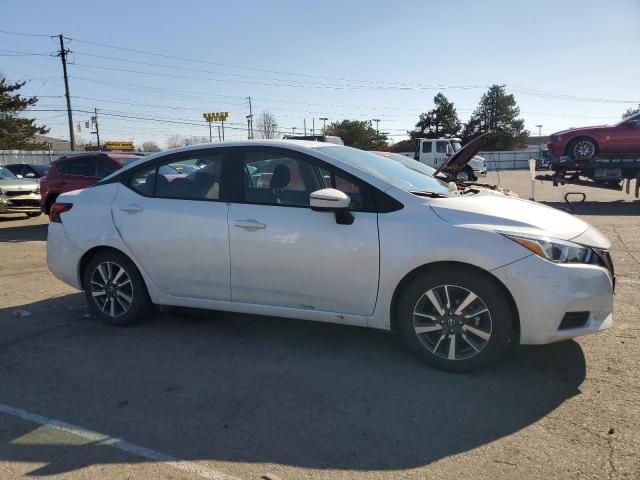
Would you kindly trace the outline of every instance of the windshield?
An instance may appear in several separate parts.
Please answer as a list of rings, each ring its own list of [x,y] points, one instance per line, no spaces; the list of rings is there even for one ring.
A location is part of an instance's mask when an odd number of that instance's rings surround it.
[[[454,152],[455,152],[459,151],[462,147],[461,143],[458,141],[451,141],[452,148]]]
[[[619,122],[613,125],[615,126],[619,126],[624,124],[627,122],[633,121],[640,122],[640,113],[637,114],[626,118],[625,118]]]
[[[419,162],[413,161],[404,163],[374,154],[350,147],[340,146],[325,146],[316,149],[367,172],[406,192],[431,192],[451,196],[456,196],[449,189],[447,184],[425,173]]]
[[[11,172],[6,168],[2,166],[0,166],[0,179],[9,179],[14,180],[18,178]]]

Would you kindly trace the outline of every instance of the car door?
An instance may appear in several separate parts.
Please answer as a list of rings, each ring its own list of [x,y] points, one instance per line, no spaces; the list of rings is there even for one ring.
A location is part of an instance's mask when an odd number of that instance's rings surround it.
[[[223,198],[224,186],[223,168],[226,152],[222,149],[203,149],[181,154],[169,155],[158,161],[140,166],[124,177],[112,205],[114,223],[122,239],[142,267],[161,291],[175,297],[230,301],[229,268],[229,248],[227,222],[228,207]],[[188,175],[178,174],[168,163],[190,162],[196,159],[201,168]]]
[[[608,147],[609,152],[613,154],[624,154],[622,155],[635,154],[640,156],[640,114],[627,119],[616,126],[611,128],[609,132]]]
[[[434,167],[437,168],[448,159],[447,152],[446,148],[449,143],[448,141],[435,141]]]
[[[238,199],[229,205],[229,228],[232,300],[238,302],[359,315],[373,314],[377,295],[379,267],[379,252],[377,216],[367,185],[313,158],[284,149],[260,149],[248,148],[239,153],[241,170],[235,170],[242,190]],[[326,187],[338,188],[351,196],[354,221],[351,225],[337,224],[335,213],[312,211],[309,205],[309,193]]]

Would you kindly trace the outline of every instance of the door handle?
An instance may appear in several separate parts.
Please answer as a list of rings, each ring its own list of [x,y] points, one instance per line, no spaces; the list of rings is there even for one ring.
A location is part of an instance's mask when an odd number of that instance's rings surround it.
[[[235,220],[234,226],[235,225],[237,227],[249,230],[253,230],[264,229],[266,228],[266,224],[261,223],[253,219],[250,219],[246,220]]]
[[[134,214],[142,211],[145,209],[141,206],[136,204],[130,204],[125,207],[120,207],[120,210],[129,214]]]

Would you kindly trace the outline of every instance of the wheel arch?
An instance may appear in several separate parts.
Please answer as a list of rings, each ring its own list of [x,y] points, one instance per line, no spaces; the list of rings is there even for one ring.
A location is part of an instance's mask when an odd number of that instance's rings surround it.
[[[593,142],[595,146],[595,150],[594,155],[595,157],[599,152],[600,147],[598,141],[592,136],[586,134],[582,134],[573,138],[567,142],[564,153],[568,156],[572,158],[570,153],[570,149],[572,148],[574,144],[581,140],[589,140]]]
[[[398,332],[398,306],[400,294],[406,286],[418,276],[436,268],[461,267],[477,273],[487,278],[495,284],[504,294],[507,299],[512,315],[512,330],[514,339],[519,344],[520,336],[520,318],[516,303],[506,286],[496,277],[488,271],[474,265],[462,262],[448,261],[442,261],[422,265],[414,269],[405,275],[395,288],[390,305],[390,325],[393,332]]]
[[[50,208],[57,199],[61,193],[53,191],[55,192],[51,192],[47,193],[44,203],[44,213],[48,216],[50,212]]]
[[[85,289],[84,282],[85,270],[87,266],[93,257],[98,254],[106,251],[110,251],[118,253],[125,256],[127,258],[138,268],[134,261],[130,257],[128,254],[119,249],[109,246],[99,245],[101,246],[96,246],[86,251],[82,256],[78,264],[78,274],[79,282],[82,288]],[[143,279],[144,282],[144,276]]]

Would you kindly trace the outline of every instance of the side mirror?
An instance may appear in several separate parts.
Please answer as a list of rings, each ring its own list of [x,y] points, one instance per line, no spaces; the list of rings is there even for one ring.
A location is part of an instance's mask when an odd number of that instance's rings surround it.
[[[310,205],[311,209],[316,211],[333,212],[336,217],[336,223],[349,225],[353,223],[354,217],[348,209],[351,203],[350,197],[345,193],[333,188],[327,188],[312,192],[310,195]]]
[[[445,151],[447,156],[452,156],[454,152],[452,147],[449,143],[448,145],[447,143]]]
[[[638,121],[636,120],[630,120],[625,122],[625,126],[626,126],[629,128],[637,128],[638,126]]]

